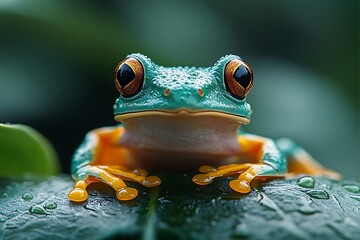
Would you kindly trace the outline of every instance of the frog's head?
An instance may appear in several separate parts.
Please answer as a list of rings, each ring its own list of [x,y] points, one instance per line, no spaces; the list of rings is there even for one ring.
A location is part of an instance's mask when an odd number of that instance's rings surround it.
[[[118,121],[123,121],[127,119],[148,116],[177,116],[181,115],[194,116],[208,116],[224,118],[243,124],[248,124],[250,120],[251,110],[250,106],[246,101],[246,96],[249,92],[253,84],[253,75],[250,67],[237,56],[233,55],[228,55],[221,58],[212,66],[204,68],[186,67],[167,67],[159,66],[153,62],[147,57],[141,54],[131,54],[124,60],[118,64],[115,70],[115,84],[120,93],[120,97],[116,101],[114,108],[115,119]]]

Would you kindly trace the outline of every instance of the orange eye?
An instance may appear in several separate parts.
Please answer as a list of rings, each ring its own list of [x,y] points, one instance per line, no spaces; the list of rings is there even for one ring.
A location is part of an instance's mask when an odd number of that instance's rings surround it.
[[[131,97],[135,95],[141,91],[143,84],[144,72],[142,64],[138,60],[134,58],[127,58],[118,64],[115,70],[114,78],[115,80],[115,85],[118,90],[123,97]]]
[[[225,67],[224,76],[225,85],[228,92],[234,97],[241,100],[244,99],[251,89],[253,84],[253,74],[251,68],[246,63],[239,59],[234,59],[227,63]]]

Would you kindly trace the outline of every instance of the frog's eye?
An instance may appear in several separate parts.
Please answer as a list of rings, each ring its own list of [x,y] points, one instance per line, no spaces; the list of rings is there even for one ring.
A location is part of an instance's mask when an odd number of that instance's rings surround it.
[[[227,63],[225,67],[224,76],[225,85],[228,92],[234,97],[241,100],[244,99],[251,89],[253,84],[253,74],[251,68],[246,63],[239,59],[234,59]]]
[[[114,78],[116,87],[120,93],[124,97],[131,97],[135,95],[142,90],[143,83],[144,73],[142,64],[136,59],[131,57],[126,59],[118,64],[115,70]]]

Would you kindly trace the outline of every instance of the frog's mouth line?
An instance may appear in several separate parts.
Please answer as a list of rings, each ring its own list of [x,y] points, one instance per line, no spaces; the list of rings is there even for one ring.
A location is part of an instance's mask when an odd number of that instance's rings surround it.
[[[195,117],[202,116],[212,116],[225,118],[231,120],[238,122],[242,124],[249,124],[250,120],[250,119],[244,116],[239,116],[228,113],[226,113],[215,111],[190,111],[182,109],[181,110],[175,111],[155,111],[153,110],[136,112],[132,112],[121,114],[119,114],[115,115],[115,120],[119,122],[130,118],[146,116],[157,116],[155,115],[164,116],[191,116]]]

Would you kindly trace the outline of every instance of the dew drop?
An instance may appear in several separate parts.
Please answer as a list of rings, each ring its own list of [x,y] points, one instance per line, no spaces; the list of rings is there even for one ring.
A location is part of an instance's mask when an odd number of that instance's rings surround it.
[[[343,187],[348,191],[354,193],[359,193],[360,191],[360,187],[356,185],[344,185]]]
[[[27,192],[23,194],[22,197],[24,200],[32,200],[33,199],[33,195],[30,193]]]
[[[306,193],[308,194],[308,195],[313,198],[318,199],[329,199],[330,197],[328,193],[324,190],[312,190]]]
[[[57,207],[57,203],[55,202],[49,202],[51,203],[47,203],[45,207],[47,209],[56,209]]]
[[[46,214],[46,210],[41,206],[39,205],[35,205],[33,206],[29,209],[30,213],[39,214]]]
[[[360,196],[353,195],[349,196],[353,199],[360,201]]]
[[[307,176],[299,178],[297,184],[302,187],[307,188],[314,188],[315,184],[315,179],[309,176]]]

